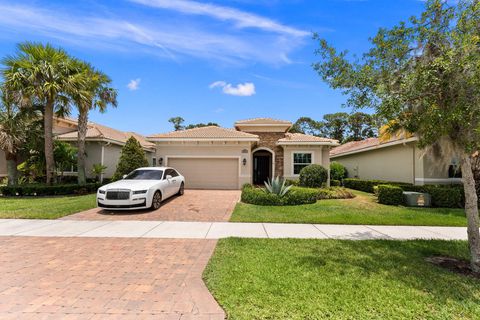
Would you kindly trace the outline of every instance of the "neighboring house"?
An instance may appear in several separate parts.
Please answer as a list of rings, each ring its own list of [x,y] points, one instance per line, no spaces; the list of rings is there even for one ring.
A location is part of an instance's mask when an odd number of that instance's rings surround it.
[[[301,134],[287,133],[292,126],[292,122],[265,118],[257,118],[248,120],[236,121],[234,130],[212,126],[198,128],[148,136],[149,141],[156,143],[156,156],[159,165],[172,166],[179,170],[186,178],[186,187],[193,188],[238,189],[245,183],[261,184],[269,178],[280,176],[291,179],[297,179],[301,169],[310,164],[319,164],[329,169],[329,153],[331,148],[339,144],[335,140]]]
[[[66,118],[54,118],[52,131],[54,136],[74,131],[76,131],[78,127],[78,125],[76,121],[72,119]],[[0,177],[6,177],[7,175],[7,171],[6,160],[4,151],[0,150]]]
[[[431,184],[449,184],[462,182],[457,170],[458,164],[454,159],[450,162],[446,163],[435,160],[435,156],[432,151],[426,151],[418,148],[417,143],[418,139],[415,137],[407,138],[393,138],[387,141],[382,141],[378,138],[371,138],[361,141],[350,142],[337,147],[331,150],[330,155],[331,159],[344,165],[348,172],[348,178],[373,179],[411,183],[418,185]]]
[[[111,178],[115,172],[120,156],[122,148],[130,137],[134,136],[142,146],[146,154],[149,165],[156,166],[155,153],[155,145],[145,139],[142,135],[132,132],[125,132],[94,123],[89,123],[86,138],[86,172],[88,178],[94,178],[91,170],[94,164],[101,164],[107,167],[104,174],[101,178]],[[61,141],[70,142],[75,145],[77,144],[78,135],[78,131],[58,135],[56,138]],[[76,167],[73,167],[71,171],[63,173],[66,175],[77,175]]]

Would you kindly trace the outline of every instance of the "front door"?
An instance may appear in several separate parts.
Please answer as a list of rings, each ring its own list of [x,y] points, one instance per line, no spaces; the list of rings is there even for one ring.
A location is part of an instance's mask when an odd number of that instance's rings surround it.
[[[261,185],[270,178],[271,166],[271,156],[261,155],[257,155],[259,156],[254,156],[254,176],[253,178],[254,184]]]

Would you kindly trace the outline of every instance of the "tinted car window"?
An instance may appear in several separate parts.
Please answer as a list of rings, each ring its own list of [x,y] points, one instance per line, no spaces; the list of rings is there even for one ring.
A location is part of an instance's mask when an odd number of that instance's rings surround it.
[[[162,179],[163,171],[161,170],[136,170],[132,172],[124,179],[131,180],[160,180]]]
[[[171,169],[170,168],[171,173],[169,174],[173,176],[171,177],[175,177],[179,176],[178,172],[175,171],[177,170]]]

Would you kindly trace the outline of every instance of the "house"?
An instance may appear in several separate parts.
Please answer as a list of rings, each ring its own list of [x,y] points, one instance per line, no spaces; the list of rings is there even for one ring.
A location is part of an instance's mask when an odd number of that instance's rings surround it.
[[[124,132],[99,124],[90,122],[87,127],[86,142],[86,173],[88,178],[94,178],[91,170],[94,164],[101,164],[107,167],[101,179],[107,178],[111,178],[115,172],[121,153],[122,148],[131,136],[138,140],[145,152],[148,161],[150,165],[155,166],[155,145],[144,138],[146,137],[134,132]],[[76,146],[78,137],[78,131],[74,131],[55,136],[58,140],[72,143]],[[65,172],[64,175],[77,175],[75,166],[70,172]]]
[[[331,148],[339,144],[336,140],[288,132],[292,125],[289,121],[278,120],[267,118],[256,118],[247,120],[237,121],[232,129],[210,126],[148,136],[147,140],[156,143],[156,157],[159,165],[172,166],[179,170],[186,178],[186,188],[239,189],[245,183],[261,184],[269,178],[280,176],[290,179],[297,179],[301,169],[310,164],[319,164],[329,169],[329,153]]]
[[[142,135],[132,132],[124,132],[95,123],[90,122],[88,125],[86,139],[86,172],[88,178],[94,178],[91,170],[94,164],[102,164],[107,167],[102,178],[111,178],[115,172],[122,148],[130,137],[133,136],[140,142],[146,154],[148,162],[152,165],[156,165],[154,157],[155,151],[155,145],[145,139]],[[71,143],[76,145],[78,133],[78,124],[76,120],[67,118],[54,118],[53,131],[55,139]],[[7,177],[7,172],[5,154],[0,149],[0,177]],[[63,174],[73,176],[77,174],[75,165],[67,172]]]
[[[78,124],[75,120],[67,118],[59,118],[55,117],[53,122],[53,126],[52,130],[54,136],[58,136],[58,135],[78,130]],[[0,178],[7,177],[7,167],[5,154],[3,150],[0,150]]]
[[[361,141],[355,141],[344,144],[331,150],[330,155],[331,159],[344,165],[348,172],[348,177],[352,178],[369,179],[374,179],[410,183],[418,185],[431,184],[452,184],[461,182],[457,168],[459,163],[454,159],[448,163],[437,161],[435,156],[431,150],[426,151],[418,148],[417,143],[418,139],[413,136],[408,137],[394,137],[385,141],[378,138],[371,138]]]

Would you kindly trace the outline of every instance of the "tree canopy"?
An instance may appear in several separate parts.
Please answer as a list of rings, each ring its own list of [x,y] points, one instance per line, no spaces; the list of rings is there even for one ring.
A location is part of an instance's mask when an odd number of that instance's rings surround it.
[[[128,174],[134,170],[141,167],[146,167],[149,165],[144,151],[140,143],[133,136],[128,139],[126,143],[122,149],[121,154],[116,170],[112,179],[117,180],[121,179],[124,175]]]
[[[391,131],[402,129],[415,134],[419,139],[420,147],[434,147],[442,151],[442,158],[448,160],[454,154],[460,158],[464,185],[470,249],[472,256],[472,269],[480,273],[480,242],[478,208],[472,171],[471,154],[480,147],[480,2],[461,0],[455,3],[438,0],[428,0],[424,12],[418,17],[413,17],[407,22],[402,22],[391,28],[381,28],[371,40],[372,48],[360,58],[352,57],[345,51],[338,51],[318,35],[313,36],[320,43],[316,53],[321,60],[312,66],[326,83],[335,89],[339,89],[348,96],[347,105],[356,108],[373,108],[382,117],[389,121]]]

